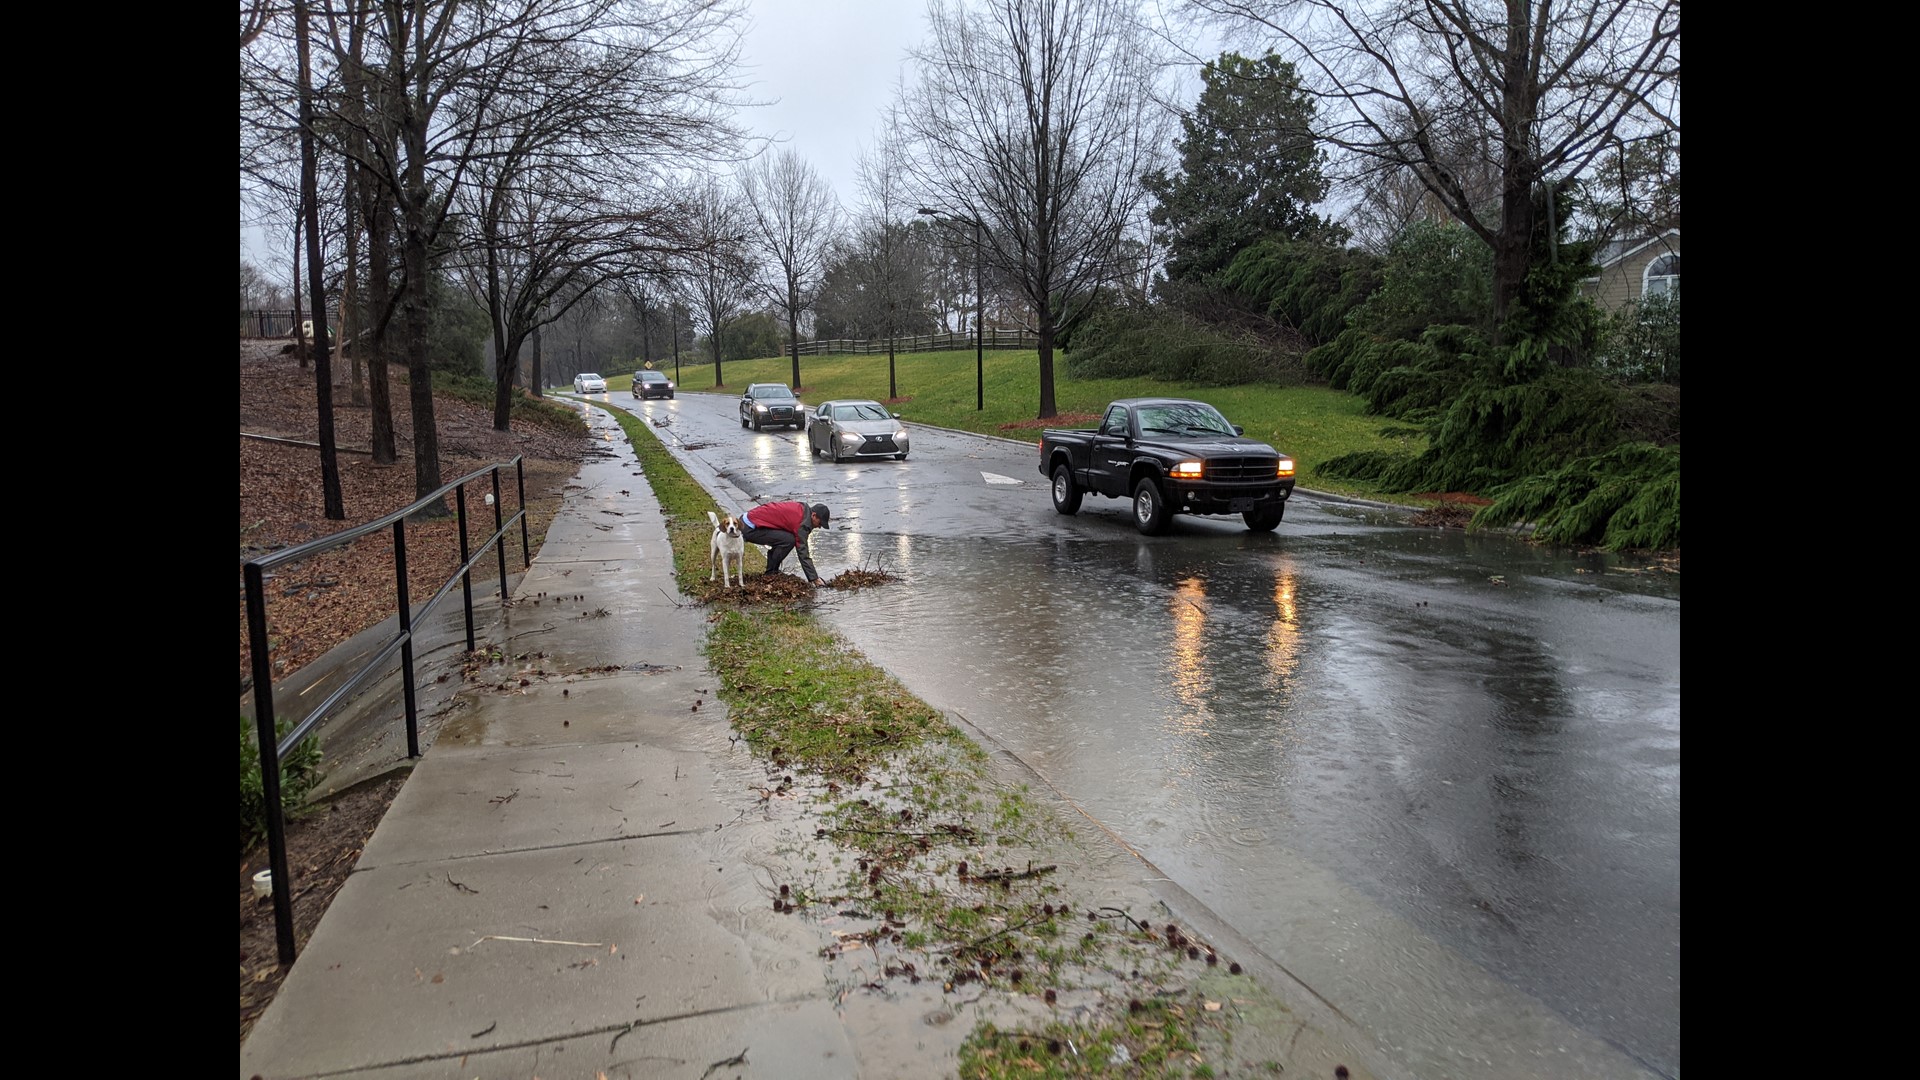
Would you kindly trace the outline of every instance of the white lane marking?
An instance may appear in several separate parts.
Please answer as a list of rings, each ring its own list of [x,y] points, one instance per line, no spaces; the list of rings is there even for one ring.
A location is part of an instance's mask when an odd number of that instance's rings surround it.
[[[1021,485],[1024,481],[999,474],[983,471],[981,474],[986,483],[1001,485]]]

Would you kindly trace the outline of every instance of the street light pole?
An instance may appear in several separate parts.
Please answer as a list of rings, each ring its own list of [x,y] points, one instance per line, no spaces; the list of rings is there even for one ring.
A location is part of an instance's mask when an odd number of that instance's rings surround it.
[[[975,235],[976,302],[975,334],[976,338],[976,411],[984,411],[984,301],[983,224],[978,218],[955,218],[943,215],[931,208],[922,207],[917,210],[917,214],[951,222],[965,222],[973,224]]]
[[[974,219],[975,237],[976,274],[976,411],[984,411],[984,365],[983,322],[984,308],[982,227],[979,219]]]

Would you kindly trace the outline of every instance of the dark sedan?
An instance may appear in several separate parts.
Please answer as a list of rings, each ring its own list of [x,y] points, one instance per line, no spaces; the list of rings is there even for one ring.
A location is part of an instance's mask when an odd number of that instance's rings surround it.
[[[742,428],[750,427],[757,431],[769,426],[804,427],[805,421],[804,406],[789,387],[783,384],[765,384],[755,383],[748,386],[740,401],[739,415]]]
[[[632,393],[635,398],[646,399],[654,398],[675,399],[674,383],[662,372],[653,370],[642,370],[635,373],[632,384]]]

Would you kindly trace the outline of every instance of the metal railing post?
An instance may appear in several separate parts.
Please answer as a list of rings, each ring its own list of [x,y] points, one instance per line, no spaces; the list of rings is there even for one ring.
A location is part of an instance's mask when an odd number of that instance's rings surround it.
[[[467,651],[471,653],[476,649],[470,571],[468,567],[470,556],[464,484],[455,489],[455,497],[459,544],[460,563],[463,568],[461,574],[463,609]]]
[[[402,639],[402,669],[408,751],[409,758],[420,758],[414,676],[408,577],[406,563],[405,516],[393,522],[399,626]]]
[[[531,561],[529,524],[526,509],[524,474],[524,456],[517,456],[515,460],[517,476],[518,498],[523,544],[523,569],[529,569]]]
[[[495,546],[497,550],[500,588],[500,597],[503,607],[507,598],[507,567],[504,541],[498,539],[503,531],[503,512],[498,465],[490,473],[494,523],[493,533],[496,538]]]
[[[262,789],[266,818],[272,891],[275,911],[277,952],[281,965],[291,964],[296,959],[288,863],[281,800],[281,780],[273,705],[273,694],[264,597],[264,581],[261,568],[248,563],[243,569],[247,593],[247,606],[256,706],[256,721]]]

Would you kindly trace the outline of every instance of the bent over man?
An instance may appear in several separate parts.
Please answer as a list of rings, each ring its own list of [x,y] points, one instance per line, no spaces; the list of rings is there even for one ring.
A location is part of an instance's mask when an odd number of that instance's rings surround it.
[[[808,505],[797,501],[766,503],[740,516],[745,527],[744,540],[767,547],[767,575],[776,574],[788,554],[797,551],[799,562],[809,583],[816,586],[822,583],[811,559],[808,544],[809,535],[813,529],[828,529],[831,515],[829,508],[823,504]]]

